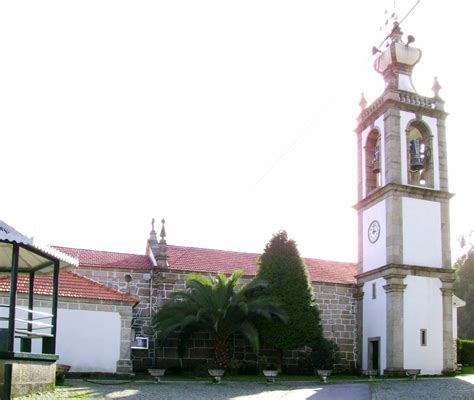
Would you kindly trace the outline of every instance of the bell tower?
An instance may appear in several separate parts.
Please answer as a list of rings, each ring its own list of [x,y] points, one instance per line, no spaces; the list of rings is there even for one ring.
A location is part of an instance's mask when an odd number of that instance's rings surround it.
[[[444,102],[439,95],[440,87],[436,79],[433,88],[434,96],[428,97],[418,95],[412,81],[412,71],[421,58],[421,51],[413,46],[414,38],[410,35],[405,42],[399,25],[395,23],[383,51],[378,51],[374,66],[385,82],[385,91],[369,106],[363,97],[360,103],[362,109],[357,119],[358,185],[358,202],[355,207],[358,213],[358,329],[357,347],[358,365],[363,369],[376,369],[382,374],[404,374],[405,369],[420,369],[422,374],[437,374],[453,371],[455,359],[453,332],[452,284],[454,280],[450,252],[449,200],[452,196],[448,190],[447,161]]]

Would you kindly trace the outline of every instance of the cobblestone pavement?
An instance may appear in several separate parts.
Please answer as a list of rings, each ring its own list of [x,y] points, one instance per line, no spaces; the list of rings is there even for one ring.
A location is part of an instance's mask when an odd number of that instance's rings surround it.
[[[411,399],[422,400],[426,399],[433,400],[474,400],[474,375],[466,375],[453,378],[423,378],[415,381],[407,380],[397,380],[375,381],[372,386],[373,393],[372,400],[406,400]]]

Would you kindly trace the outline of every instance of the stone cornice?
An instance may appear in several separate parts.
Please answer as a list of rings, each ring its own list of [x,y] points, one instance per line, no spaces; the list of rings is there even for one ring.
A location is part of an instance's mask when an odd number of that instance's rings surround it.
[[[405,185],[394,183],[390,183],[377,189],[368,194],[364,199],[360,200],[357,204],[352,207],[356,210],[366,209],[368,206],[385,198],[386,198],[390,195],[400,195],[398,196],[409,195],[413,198],[432,200],[450,200],[454,195],[453,193],[426,188],[417,186]]]
[[[407,285],[403,284],[395,283],[391,283],[393,284],[388,284],[383,286],[383,287],[386,292],[386,293],[397,292],[404,292],[405,289]]]
[[[369,281],[380,278],[384,278],[388,280],[395,278],[398,280],[402,277],[407,276],[418,276],[432,278],[438,278],[443,281],[452,280],[454,275],[454,269],[448,268],[438,268],[396,264],[389,264],[373,270],[356,275],[356,278],[359,284],[362,284]],[[401,283],[400,281],[395,284]]]
[[[412,112],[440,119],[445,119],[448,113],[443,110],[444,103],[434,98],[425,97],[417,94],[409,92],[386,89],[383,94],[370,105],[361,112],[357,118],[358,125],[354,132],[359,134],[365,129],[373,123],[390,108],[394,108],[400,110]]]
[[[452,288],[442,288],[444,287],[440,288],[441,291],[443,296],[452,296],[454,293],[454,289]]]

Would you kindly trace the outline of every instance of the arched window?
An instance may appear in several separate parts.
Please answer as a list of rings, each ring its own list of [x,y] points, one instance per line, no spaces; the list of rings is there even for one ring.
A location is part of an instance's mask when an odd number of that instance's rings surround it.
[[[407,154],[408,176],[408,184],[427,187],[433,187],[433,178],[431,154],[431,135],[427,127],[420,121],[415,121],[407,128]]]
[[[381,186],[382,182],[381,177],[381,165],[382,161],[381,146],[381,137],[379,131],[375,128],[368,136],[365,148],[365,162],[366,190],[367,194]]]

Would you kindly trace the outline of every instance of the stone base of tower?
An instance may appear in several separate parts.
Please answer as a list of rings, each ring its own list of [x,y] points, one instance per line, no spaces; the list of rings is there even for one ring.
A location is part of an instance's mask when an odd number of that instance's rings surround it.
[[[378,370],[380,374],[391,376],[406,376],[406,369],[420,370],[421,375],[437,375],[453,373],[455,366],[453,339],[453,314],[452,292],[453,270],[449,269],[392,264],[358,275],[358,290],[356,294],[358,301],[358,321],[362,321],[360,332],[360,361],[363,369],[371,369]]]

